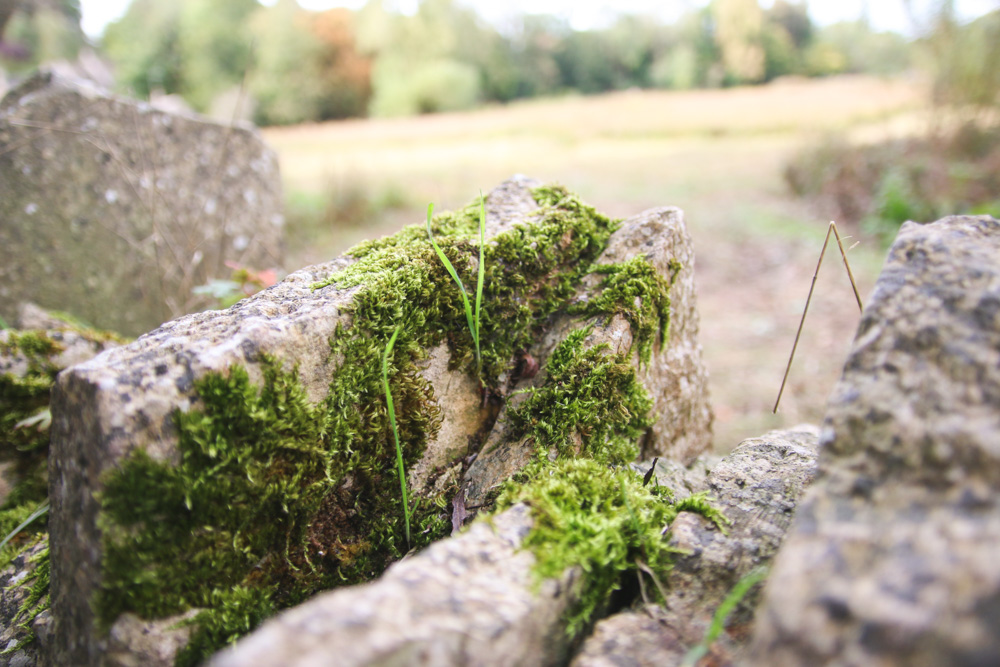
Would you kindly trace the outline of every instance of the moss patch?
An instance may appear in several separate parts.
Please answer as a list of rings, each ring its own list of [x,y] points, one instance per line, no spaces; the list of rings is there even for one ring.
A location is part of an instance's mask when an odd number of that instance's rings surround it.
[[[590,315],[607,315],[622,314],[630,324],[635,342],[638,346],[640,361],[647,364],[650,360],[654,341],[661,347],[669,333],[670,309],[670,290],[681,268],[680,264],[672,259],[670,263],[670,279],[662,277],[644,256],[640,255],[621,263],[595,266],[593,272],[605,275],[600,285],[601,295],[583,304],[574,304],[569,312]]]
[[[534,441],[541,461],[548,461],[549,450],[554,449],[560,457],[579,456],[595,459],[607,464],[620,465],[633,460],[638,453],[637,440],[654,421],[649,414],[653,403],[637,379],[635,370],[625,353],[608,354],[606,344],[585,348],[584,341],[592,329],[584,328],[570,333],[553,351],[547,363],[547,376],[544,385],[531,391],[531,395],[508,415],[512,436],[517,439],[528,437]]]
[[[49,440],[47,412],[51,388],[56,375],[61,369],[51,359],[64,350],[60,344],[42,331],[19,331],[8,330],[4,341],[0,341],[0,356],[21,356],[27,360],[27,370],[22,376],[9,373],[0,374],[0,460],[12,465],[7,475],[18,481],[0,507],[0,540],[8,535],[37,509],[47,499],[47,459]],[[8,542],[0,552],[0,567],[4,567],[27,546],[34,543],[38,534],[45,531],[47,521],[39,519],[26,527]]]
[[[49,607],[50,560],[47,536],[36,536],[33,541],[21,550],[21,558],[28,560],[19,565],[19,569],[27,571],[27,575],[10,588],[27,588],[26,594],[15,615],[9,620],[20,636],[18,641],[0,651],[0,656],[10,655],[29,645],[36,639],[32,624],[36,617]],[[34,553],[28,557],[33,549]]]
[[[458,290],[432,248],[423,225],[413,225],[391,237],[364,243],[349,251],[358,261],[314,287],[354,288],[351,326],[335,332],[330,357],[345,360],[334,374],[328,397],[317,406],[308,402],[294,370],[285,370],[276,359],[261,359],[265,382],[255,388],[242,367],[196,381],[199,408],[176,415],[181,463],[175,467],[134,451],[106,478],[101,523],[104,539],[103,581],[97,612],[105,628],[126,610],[147,618],[161,618],[198,607],[205,610],[193,620],[196,632],[177,662],[192,665],[249,630],[274,611],[297,603],[320,590],[372,579],[406,551],[395,459],[381,374],[382,353],[394,330],[399,329],[389,376],[406,466],[414,464],[441,425],[434,390],[420,377],[418,364],[432,347],[448,341],[454,366],[475,372],[473,345]],[[527,348],[552,315],[566,310],[578,284],[618,225],[557,186],[534,191],[539,210],[530,225],[519,226],[494,238],[485,249],[485,283],[481,327],[484,381],[494,388],[520,349]],[[460,274],[475,275],[479,247],[469,239],[478,232],[478,204],[436,216],[431,224],[438,243]],[[450,526],[444,507],[456,489],[446,489],[440,497],[413,500],[413,547],[420,548],[445,534]],[[615,376],[615,359],[605,377]]]

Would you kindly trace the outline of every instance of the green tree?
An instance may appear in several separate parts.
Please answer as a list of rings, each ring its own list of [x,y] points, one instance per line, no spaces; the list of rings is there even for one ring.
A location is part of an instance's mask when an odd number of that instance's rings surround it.
[[[471,10],[457,7],[452,0],[424,0],[414,16],[405,16],[388,12],[379,0],[372,0],[359,14],[359,44],[363,51],[373,56],[371,114],[377,116],[392,116],[470,108],[480,102],[482,91],[481,71],[474,65],[461,57],[462,37],[477,27],[476,18]]]
[[[183,0],[180,5],[178,44],[181,61],[182,79],[181,91],[187,101],[198,110],[207,110],[216,95],[240,83],[250,63],[251,41],[247,35],[247,19],[259,6],[256,0]]]
[[[763,45],[764,15],[757,0],[714,0],[710,7],[715,26],[715,38],[721,53],[721,60],[727,83],[754,83],[763,80],[766,72],[766,56]]]
[[[80,26],[80,8],[78,0],[52,0],[44,3],[28,2],[16,4],[1,37],[11,45],[13,50],[23,50],[23,57],[2,60],[3,66],[14,72],[23,73],[33,69],[42,63],[54,60],[74,60],[86,40]]]
[[[157,0],[133,0],[123,17],[107,26],[102,39],[103,51],[115,66],[118,86],[136,97],[148,98],[151,92],[158,90],[167,93],[180,93],[182,88],[182,62],[179,43],[180,21],[180,4],[173,2],[161,2]]]

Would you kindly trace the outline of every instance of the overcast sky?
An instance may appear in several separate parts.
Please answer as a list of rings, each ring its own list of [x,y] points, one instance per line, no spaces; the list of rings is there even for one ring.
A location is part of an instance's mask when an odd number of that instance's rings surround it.
[[[567,16],[575,29],[585,29],[607,25],[617,13],[634,13],[653,14],[671,20],[688,8],[706,4],[708,0],[504,0],[458,0],[464,4],[472,6],[486,19],[501,24],[505,17],[518,13],[548,13]],[[875,28],[906,33],[912,32],[904,7],[904,0],[809,0],[808,4],[813,20],[822,25],[859,18],[864,4],[868,5],[870,18]],[[106,25],[123,14],[130,0],[81,0],[83,29],[90,37],[99,37]],[[1000,0],[955,0],[960,16],[968,19],[1000,7]],[[299,4],[310,9],[325,9],[338,6],[356,8],[364,5],[365,0],[299,0]],[[387,0],[386,5],[394,5],[404,11],[412,11],[418,4],[417,0]],[[923,9],[936,5],[941,0],[912,0],[915,6]],[[762,0],[762,6],[770,6],[770,0]],[[264,0],[264,4],[273,4],[273,0]]]

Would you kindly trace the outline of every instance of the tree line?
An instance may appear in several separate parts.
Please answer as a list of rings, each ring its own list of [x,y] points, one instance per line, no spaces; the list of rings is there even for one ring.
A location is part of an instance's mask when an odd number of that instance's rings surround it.
[[[117,80],[124,91],[143,98],[154,92],[180,95],[197,110],[208,111],[221,94],[243,85],[253,103],[253,119],[260,124],[284,124],[363,116],[392,116],[465,109],[482,104],[570,92],[587,94],[632,88],[684,89],[761,83],[786,75],[817,76],[854,72],[894,73],[910,66],[911,46],[901,35],[875,32],[864,19],[819,28],[810,20],[805,1],[777,0],[766,10],[755,0],[713,0],[669,25],[646,16],[624,15],[608,28],[574,31],[565,19],[548,15],[524,15],[500,29],[484,21],[471,9],[454,0],[423,0],[412,16],[395,12],[379,0],[371,0],[360,10],[305,11],[293,0],[279,0],[268,8],[253,0],[134,0],[121,19],[108,26],[98,47],[115,64]]]

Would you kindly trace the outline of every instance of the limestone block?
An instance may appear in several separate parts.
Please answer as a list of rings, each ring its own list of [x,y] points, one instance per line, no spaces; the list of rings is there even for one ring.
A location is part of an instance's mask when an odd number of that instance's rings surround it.
[[[867,306],[842,377],[832,394],[823,428],[819,478],[806,494],[768,580],[752,646],[754,665],[983,665],[1000,663],[1000,564],[1000,360],[1000,223],[994,218],[955,216],[926,225],[907,223],[901,228]]]
[[[565,658],[568,640],[560,617],[574,600],[574,580],[580,573],[571,569],[561,581],[548,580],[536,591],[531,570],[535,556],[519,547],[532,526],[529,507],[518,505],[486,522],[479,522],[459,536],[436,543],[421,554],[394,565],[374,583],[324,594],[280,615],[229,650],[221,652],[210,664],[214,667],[234,667],[245,665],[296,667],[336,664],[344,667],[386,665],[458,666],[555,665]]]
[[[275,359],[286,372],[294,367],[307,401],[318,406],[326,400],[336,379],[360,363],[331,353],[331,341],[341,340],[355,325],[366,282],[381,279],[373,273],[358,285],[312,286],[362,260],[347,256],[293,273],[282,282],[226,310],[189,315],[165,324],[131,344],[74,367],[60,376],[53,397],[53,448],[50,472],[51,485],[52,587],[56,661],[84,665],[112,659],[128,664],[128,638],[142,634],[126,614],[110,624],[110,631],[97,629],[94,601],[102,592],[104,546],[101,519],[101,494],[110,478],[143,451],[151,466],[175,467],[181,462],[178,417],[204,408],[196,386],[206,377],[224,377],[235,368],[244,368],[252,384],[265,383],[266,359]],[[415,355],[421,390],[438,411],[422,451],[407,473],[414,496],[439,500],[446,508],[470,458],[494,425],[496,404],[508,398],[524,372],[502,371],[485,407],[479,384],[454,357],[455,342],[468,335],[459,309],[454,330],[406,310],[403,306],[389,310],[390,324],[354,336],[388,338],[398,313],[410,313],[431,345],[396,349],[395,365],[406,355]],[[658,272],[671,261],[680,262],[673,290],[681,296],[672,302],[680,309],[670,332],[684,347],[672,370],[662,362],[673,355],[657,348],[641,376],[656,407],[678,422],[654,429],[643,439],[646,451],[691,458],[708,445],[710,423],[704,373],[697,344],[691,272],[693,260],[678,210],[666,209],[641,216],[617,232],[634,256],[642,255]],[[540,183],[517,176],[492,191],[487,199],[486,238],[491,246],[540,224],[543,208],[559,221],[586,212],[573,196],[541,208],[532,191]],[[558,270],[581,276],[602,251],[583,232],[566,231],[552,248],[537,248],[537,254],[559,256]],[[356,513],[358,475],[348,471],[324,499],[323,520],[348,526]],[[535,303],[550,287],[545,283],[521,285],[523,273],[516,263],[504,267],[513,287],[496,308],[516,312],[525,303]],[[317,532],[295,548],[308,549],[296,571],[332,560],[341,536],[335,532]],[[349,411],[373,410],[378,420],[385,420],[382,386],[368,395],[344,396]],[[449,280],[425,242],[421,228],[400,232],[420,241],[421,262],[432,262],[444,282]],[[557,311],[553,316],[526,321],[546,338],[549,329],[568,319]],[[382,431],[378,447],[392,447],[387,423],[378,422],[365,427]],[[618,316],[605,318],[623,337],[632,334]],[[284,552],[261,555],[260,564],[273,564],[288,556]],[[368,473],[393,482],[393,464]],[[683,402],[676,415],[662,403],[671,397]],[[133,655],[153,656],[147,638]],[[337,442],[338,452],[351,456],[352,442]],[[675,255],[667,255],[659,246],[681,244]],[[518,261],[533,262],[535,253],[521,250]],[[518,352],[511,349],[508,370],[518,366]],[[180,498],[176,509],[198,519]],[[426,291],[456,289],[448,281]],[[173,646],[181,645],[175,633],[163,640]],[[595,225],[611,230],[611,223],[605,217]],[[557,280],[550,271],[536,280]],[[664,240],[655,235],[673,229]],[[596,286],[599,277],[583,278]],[[626,248],[616,257],[627,258]]]
[[[681,210],[674,208],[657,208],[627,219],[613,235],[594,266],[608,265],[638,256],[645,257],[662,276],[671,276],[669,328],[661,348],[658,342],[648,363],[641,361],[639,346],[633,345],[636,334],[623,316],[589,318],[564,316],[557,319],[530,351],[541,369],[535,377],[521,379],[513,388],[511,400],[504,406],[507,411],[521,404],[524,394],[517,393],[544,385],[546,361],[555,347],[572,330],[588,326],[593,328],[585,343],[587,347],[607,344],[607,354],[629,353],[643,386],[654,400],[653,412],[658,418],[640,444],[640,458],[658,456],[687,465],[710,447],[712,415],[708,400],[707,377],[697,336],[699,324],[694,277],[694,253]],[[526,464],[534,452],[534,443],[525,439],[511,440],[507,432],[504,412],[478,457],[466,474],[466,497],[470,506],[481,505],[496,486]],[[583,303],[600,293],[600,274],[594,273],[584,279],[575,300]]]
[[[192,294],[192,288],[231,273],[225,261],[260,269],[282,265],[282,196],[276,156],[250,127],[221,125],[192,116],[167,113],[96,89],[92,85],[44,71],[7,93],[0,107],[0,316],[13,322],[19,302],[32,301],[46,308],[67,311],[97,327],[135,337],[169,319],[205,307],[205,298]]]
[[[573,661],[573,667],[599,667],[622,664],[661,666],[679,665],[689,650],[702,640],[716,610],[737,582],[757,567],[767,566],[778,550],[798,502],[817,471],[819,429],[810,425],[772,432],[746,440],[714,466],[703,485],[731,523],[725,534],[701,515],[688,512],[680,513],[671,526],[670,544],[684,553],[678,555],[667,579],[662,582],[668,596],[663,606],[648,604],[639,611],[624,612],[600,621]],[[730,634],[724,633],[713,649],[712,659],[725,665],[739,655],[747,636],[757,595],[750,594],[729,619]],[[678,476],[668,468],[656,477],[668,484]]]

